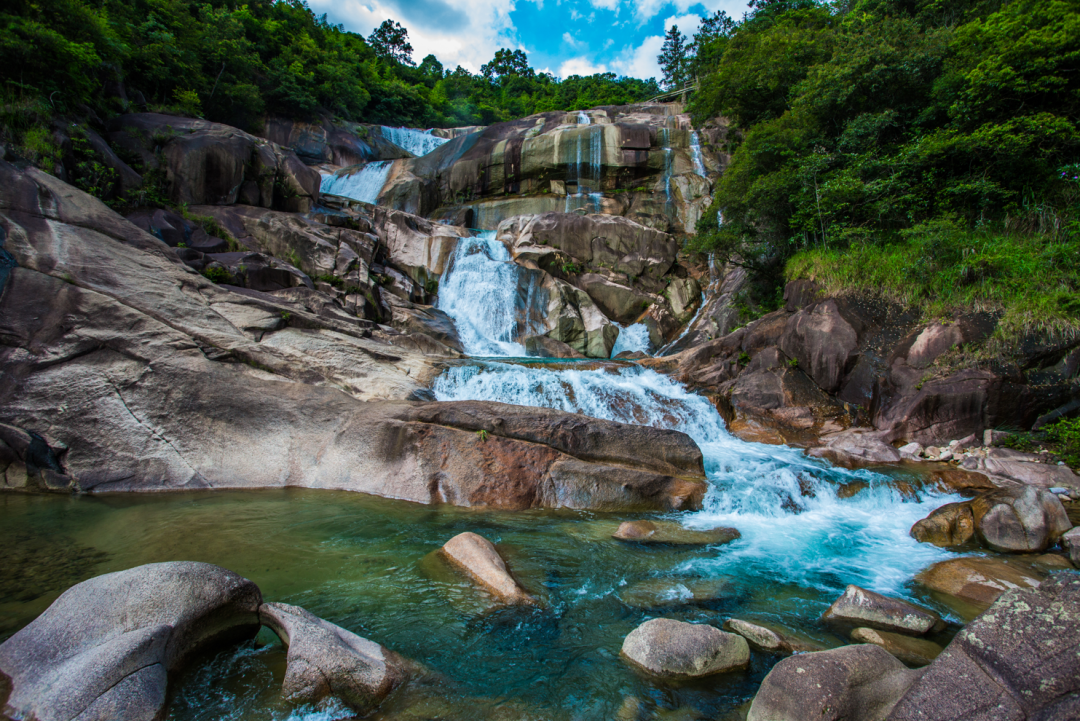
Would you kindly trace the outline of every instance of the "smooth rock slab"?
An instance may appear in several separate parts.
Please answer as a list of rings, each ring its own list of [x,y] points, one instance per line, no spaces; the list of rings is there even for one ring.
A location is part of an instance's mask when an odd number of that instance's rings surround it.
[[[873,644],[883,648],[902,662],[910,666],[925,666],[932,662],[943,650],[940,645],[927,640],[869,628],[857,628],[851,634],[852,640],[859,643]]]
[[[255,635],[259,627],[260,590],[254,583],[226,569],[205,563],[175,562],[146,565],[100,576],[75,585],[59,597],[44,613],[0,646],[0,672],[11,679],[11,692],[2,711],[10,717],[38,721],[101,720],[148,721],[161,717],[166,702],[168,674],[179,668],[191,653],[207,645]]]
[[[282,690],[285,698],[294,703],[315,703],[329,696],[336,697],[357,711],[367,711],[377,706],[409,677],[409,662],[378,644],[322,619],[299,607],[281,603],[266,603],[259,608],[260,621],[275,632],[288,647],[286,672]]]
[[[694,678],[745,668],[749,662],[749,648],[745,639],[739,635],[724,632],[710,625],[687,623],[670,619],[652,619],[639,626],[624,639],[621,652],[628,661],[651,674],[665,678],[679,679]]]
[[[475,533],[465,532],[454,537],[442,547],[442,551],[449,560],[502,602],[513,604],[534,604],[537,602],[517,582],[510,574],[505,563],[491,542]]]
[[[916,522],[910,530],[910,535],[916,540],[922,543],[929,543],[941,547],[951,547],[963,545],[975,539],[975,526],[970,503],[969,502],[947,504],[932,511],[927,517]]]
[[[1003,552],[1041,552],[1072,527],[1061,501],[1053,493],[1028,486],[1020,490],[1004,489],[983,494],[970,501],[976,531],[981,541],[990,549]]]
[[[848,585],[843,595],[832,604],[822,616],[822,620],[828,622],[872,627],[877,629],[915,635],[922,635],[932,630],[943,628],[943,622],[938,614],[902,600],[887,597],[854,585]]]
[[[629,521],[621,524],[612,537],[624,541],[652,544],[687,545],[710,545],[727,543],[741,537],[740,531],[733,528],[723,527],[706,530],[694,530],[685,528],[679,523],[668,521]]]
[[[915,580],[931,590],[946,594],[983,609],[990,605],[1007,590],[1019,588],[1037,588],[1042,580],[1041,575],[1000,558],[974,557],[965,557],[938,562],[916,576]]]
[[[885,650],[875,645],[862,644],[790,657],[779,662],[764,679],[749,711],[747,721],[883,721],[896,703],[922,673],[907,668]]]
[[[962,630],[894,707],[889,721],[951,721],[958,718],[968,721],[1040,720],[1053,721],[1078,718],[1080,695],[1080,574],[1065,571],[1054,575],[1035,590],[1013,589],[1003,595],[988,610]]]
[[[769,627],[749,622],[741,619],[731,618],[724,622],[723,629],[737,634],[745,638],[753,647],[766,652],[789,655],[798,652],[810,652],[824,650],[822,646],[814,645],[793,637],[786,633]]]

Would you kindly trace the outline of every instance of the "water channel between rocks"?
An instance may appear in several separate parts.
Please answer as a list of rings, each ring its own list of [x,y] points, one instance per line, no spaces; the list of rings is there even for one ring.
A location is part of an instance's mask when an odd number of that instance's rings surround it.
[[[718,625],[731,616],[787,625],[831,646],[844,643],[816,621],[848,583],[932,605],[910,582],[915,572],[951,554],[908,537],[910,525],[950,498],[928,492],[898,472],[847,471],[807,457],[797,449],[744,442],[729,434],[711,402],[652,371],[627,363],[538,363],[533,359],[486,358],[448,369],[432,387],[439,401],[477,399],[560,409],[605,419],[681,430],[701,446],[711,487],[702,510],[670,515],[690,528],[733,526],[743,537],[727,545],[710,547],[644,547],[611,539],[619,522],[639,515],[559,511],[496,512],[414,504],[340,492],[288,490],[77,497],[0,495],[0,544],[13,551],[0,559],[0,639],[28,623],[67,587],[85,578],[150,562],[189,560],[220,564],[257,582],[267,600],[290,602],[420,662],[448,680],[433,696],[405,687],[372,719],[613,719],[628,697],[640,700],[649,719],[668,710],[691,709],[683,718],[719,718],[749,700],[776,658],[755,652],[750,670],[685,684],[659,683],[636,674],[618,656],[623,637],[644,620],[659,616]],[[265,629],[256,641],[198,661],[176,684],[168,719],[318,720],[350,717],[341,707],[293,708],[280,699],[285,651]],[[440,305],[465,331],[461,337],[472,355],[512,355],[522,347],[509,329],[531,296],[512,286],[517,275],[507,253],[486,246],[491,236],[464,248],[444,282]],[[523,586],[543,600],[539,610],[502,609],[431,554],[463,530],[476,532],[495,542]]]

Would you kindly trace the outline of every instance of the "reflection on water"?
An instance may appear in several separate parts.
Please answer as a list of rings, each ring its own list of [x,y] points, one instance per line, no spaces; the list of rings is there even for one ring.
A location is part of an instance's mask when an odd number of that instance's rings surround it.
[[[609,537],[620,521],[634,516],[545,511],[506,513],[428,506],[331,491],[268,490],[69,498],[0,495],[0,541],[7,550],[34,538],[43,550],[35,562],[43,594],[35,599],[6,595],[0,606],[4,637],[30,621],[72,582],[153,561],[202,560],[231,569],[257,582],[267,599],[296,604],[427,665],[450,683],[436,693],[408,690],[393,697],[377,718],[484,718],[610,719],[629,696],[651,709],[692,708],[705,717],[718,715],[747,701],[775,659],[756,654],[751,671],[683,685],[656,684],[633,673],[617,658],[623,637],[643,620],[658,615],[719,625],[728,615],[744,615],[798,625],[823,642],[840,644],[814,621],[837,594],[810,586],[776,581],[722,562],[748,553],[741,543],[711,549],[642,547],[618,543]],[[284,672],[284,650],[265,629],[257,641],[201,661],[179,680],[169,719],[317,720],[348,716],[338,707],[296,709],[279,699]],[[431,554],[449,538],[468,529],[495,541],[522,584],[545,601],[541,610],[501,610],[491,606],[488,598]],[[695,595],[685,591],[722,576],[709,593]],[[61,529],[64,541],[46,546],[43,540]]]

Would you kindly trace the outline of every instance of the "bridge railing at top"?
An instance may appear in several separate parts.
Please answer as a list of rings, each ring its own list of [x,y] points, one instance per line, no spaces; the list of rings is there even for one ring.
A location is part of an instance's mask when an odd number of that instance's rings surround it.
[[[675,97],[698,89],[698,83],[693,83],[695,84],[685,86],[681,88],[669,91],[645,101],[645,104],[659,102],[665,99]]]

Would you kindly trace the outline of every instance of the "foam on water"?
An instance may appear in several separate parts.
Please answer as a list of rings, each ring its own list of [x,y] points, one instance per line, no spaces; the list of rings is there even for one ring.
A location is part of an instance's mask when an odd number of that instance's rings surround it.
[[[344,169],[332,175],[323,175],[320,187],[321,192],[350,198],[375,205],[387,180],[393,161],[375,161],[369,163],[357,172],[350,169]]]
[[[694,166],[695,172],[703,177],[707,176],[703,160],[703,156],[698,133],[693,131],[690,137],[690,146],[692,161]]]
[[[834,591],[851,582],[882,593],[906,595],[904,584],[920,569],[950,554],[931,545],[918,543],[908,535],[909,526],[949,499],[925,494],[921,501],[906,502],[885,476],[868,471],[848,471],[808,457],[797,449],[744,442],[727,433],[722,419],[708,399],[692,393],[666,377],[645,368],[627,367],[586,370],[553,370],[490,362],[448,369],[432,387],[438,400],[487,400],[526,406],[554,408],[604,419],[683,431],[694,439],[703,452],[706,473],[712,484],[701,511],[680,516],[686,526],[704,528],[728,525],[740,530],[743,539],[685,562],[684,570],[711,575],[748,574],[771,581]],[[838,498],[839,486],[851,482],[864,482],[870,487],[848,499]]]
[[[438,137],[433,135],[431,130],[422,130],[411,128],[382,126],[382,135],[396,145],[418,157],[425,156],[450,140]]]
[[[620,327],[620,333],[610,355],[613,358],[620,353],[628,351],[632,352],[637,351],[649,353],[650,347],[649,329],[644,323],[638,323],[625,327]]]

